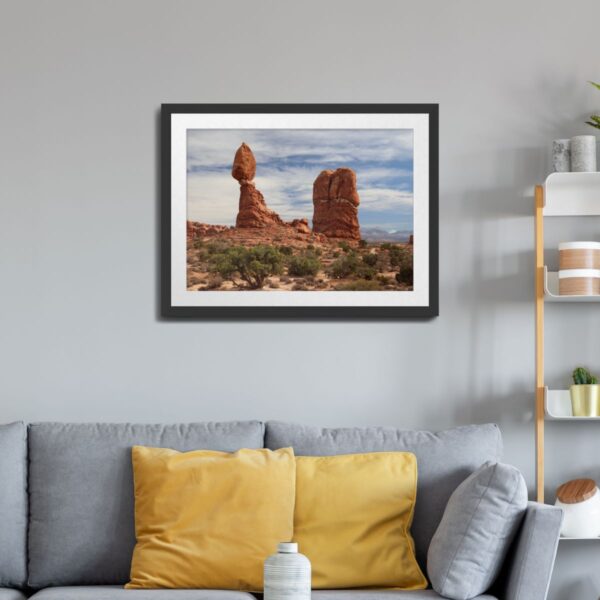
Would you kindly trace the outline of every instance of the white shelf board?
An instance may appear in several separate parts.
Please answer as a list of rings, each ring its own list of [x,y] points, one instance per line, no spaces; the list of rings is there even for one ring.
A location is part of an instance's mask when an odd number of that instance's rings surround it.
[[[571,399],[569,390],[550,390],[545,387],[545,400],[544,398],[546,418],[548,420],[575,421],[579,422],[590,421],[600,421],[600,417],[576,417],[572,415]]]
[[[545,182],[544,205],[543,214],[548,217],[561,216],[600,216],[600,172],[554,173],[548,176]]]
[[[560,295],[559,291],[558,272],[548,271],[547,267],[544,267],[544,278],[545,300],[548,302],[588,303],[600,302],[600,295]]]
[[[560,536],[559,541],[587,541],[600,540],[600,537],[564,537]]]

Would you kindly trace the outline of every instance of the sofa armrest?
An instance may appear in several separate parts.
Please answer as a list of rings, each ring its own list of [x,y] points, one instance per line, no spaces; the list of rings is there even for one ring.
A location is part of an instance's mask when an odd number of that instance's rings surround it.
[[[508,557],[504,575],[504,589],[500,596],[504,600],[546,600],[556,554],[562,520],[562,509],[551,506],[530,501],[519,532]]]

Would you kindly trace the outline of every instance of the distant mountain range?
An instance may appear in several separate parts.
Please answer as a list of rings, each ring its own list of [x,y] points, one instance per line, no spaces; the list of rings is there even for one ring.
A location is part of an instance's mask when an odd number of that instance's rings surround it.
[[[378,242],[408,242],[412,232],[398,231],[389,232],[381,228],[373,227],[367,227],[361,226],[361,237],[367,241]]]

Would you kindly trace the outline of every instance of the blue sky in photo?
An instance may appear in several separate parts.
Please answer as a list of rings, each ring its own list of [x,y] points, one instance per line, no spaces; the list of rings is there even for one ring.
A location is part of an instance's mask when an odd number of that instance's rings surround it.
[[[237,213],[239,197],[239,184],[231,175],[232,162],[236,151],[243,141],[251,147],[257,162],[255,185],[263,194],[268,207],[276,212],[286,221],[296,218],[307,218],[311,224],[313,211],[312,194],[313,182],[322,170],[349,167],[355,171],[360,199],[359,218],[361,228],[378,228],[391,231],[413,232],[413,131],[408,129],[363,130],[359,129],[343,130],[272,129],[216,130],[188,130],[187,143],[187,219],[212,224],[234,225]]]

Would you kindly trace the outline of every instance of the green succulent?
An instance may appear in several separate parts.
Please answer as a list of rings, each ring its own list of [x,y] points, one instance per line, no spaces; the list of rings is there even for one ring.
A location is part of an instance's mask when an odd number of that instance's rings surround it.
[[[600,129],[600,115],[594,114],[589,117],[590,120],[585,122],[589,125],[595,128]],[[596,88],[600,90],[600,84],[592,81],[588,82]]]
[[[572,374],[573,380],[575,385],[584,385],[597,384],[598,380],[596,376],[591,375],[589,371],[582,367],[577,367]]]

